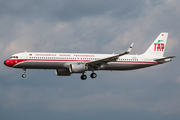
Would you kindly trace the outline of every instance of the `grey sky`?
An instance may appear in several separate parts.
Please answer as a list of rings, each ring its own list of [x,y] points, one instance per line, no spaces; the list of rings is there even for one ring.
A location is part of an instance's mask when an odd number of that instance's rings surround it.
[[[180,36],[179,32],[180,26],[179,22],[180,18],[180,9],[179,7],[180,1],[176,0],[138,0],[134,1],[128,0],[93,0],[89,1],[79,0],[38,0],[5,0],[0,1],[0,51],[1,55],[0,74],[0,119],[27,120],[37,119],[41,120],[58,119],[65,119],[70,120],[75,119],[98,120],[102,119],[105,120],[114,119],[137,120],[141,119],[152,120],[157,120],[161,119],[166,120],[172,119],[179,120],[180,116],[180,71],[179,66],[180,44],[179,40]],[[173,61],[165,64],[149,68],[132,71],[120,71],[116,72],[104,71],[97,71],[98,76],[97,79],[89,79],[90,72],[86,72],[89,78],[85,81],[80,80],[80,74],[74,74],[69,77],[62,77],[56,76],[54,70],[27,70],[27,76],[25,79],[21,78],[22,70],[9,68],[3,65],[3,61],[8,58],[14,53],[26,51],[55,52],[70,52],[105,53],[119,53],[124,51],[133,41],[135,44],[131,54],[140,54],[144,52],[161,32],[168,32],[169,36],[165,54],[165,56],[169,56],[173,55],[177,56]]]

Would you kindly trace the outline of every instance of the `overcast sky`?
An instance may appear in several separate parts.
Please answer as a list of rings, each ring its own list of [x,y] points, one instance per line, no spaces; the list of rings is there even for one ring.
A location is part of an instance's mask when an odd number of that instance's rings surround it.
[[[5,120],[30,120],[34,119],[43,120],[47,120],[51,119],[58,120],[78,120],[82,119],[91,120],[133,120],[171,120],[179,120],[180,116],[180,64],[179,60],[180,50],[180,36],[179,32],[180,28],[180,1],[178,0],[86,0],[1,0],[0,3],[0,62],[0,119]],[[69,77],[56,76],[55,70],[27,70],[27,75],[24,80],[21,76],[23,71],[20,69],[15,69],[6,67],[3,62],[13,54],[26,51],[52,52],[91,53],[120,53],[127,49],[132,42],[135,43],[131,53],[134,54],[140,54],[144,52],[161,32],[169,32],[168,42],[166,49],[165,56],[177,56],[171,62],[161,65],[143,69],[131,71],[97,71],[97,78],[92,80],[89,76],[91,72],[87,72],[88,79],[83,82],[80,78],[80,74],[74,74]]]

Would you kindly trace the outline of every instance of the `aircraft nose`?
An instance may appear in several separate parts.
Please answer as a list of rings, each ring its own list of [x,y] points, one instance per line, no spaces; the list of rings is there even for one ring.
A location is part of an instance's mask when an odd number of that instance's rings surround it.
[[[4,62],[5,66],[6,64],[6,59]]]

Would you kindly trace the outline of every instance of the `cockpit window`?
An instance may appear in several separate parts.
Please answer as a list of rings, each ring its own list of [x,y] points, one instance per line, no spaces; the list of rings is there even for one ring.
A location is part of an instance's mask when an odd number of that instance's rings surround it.
[[[18,58],[18,56],[12,56],[9,58]]]

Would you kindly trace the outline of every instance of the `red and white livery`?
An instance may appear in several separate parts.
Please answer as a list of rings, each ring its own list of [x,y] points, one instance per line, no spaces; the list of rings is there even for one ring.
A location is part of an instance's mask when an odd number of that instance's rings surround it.
[[[73,53],[46,53],[32,52],[28,52],[18,53],[11,56],[10,59],[5,60],[4,63],[6,66],[15,68],[19,68],[23,69],[23,72],[22,77],[24,78],[26,75],[26,69],[55,69],[55,71],[56,75],[61,76],[69,76],[73,73],[81,73],[81,79],[84,80],[88,77],[85,74],[86,71],[92,71],[91,78],[97,78],[97,74],[93,72],[99,70],[131,70],[143,68],[152,66],[157,65],[171,61],[171,57],[172,58],[176,56],[164,57],[163,57],[166,46],[167,39],[168,35],[168,33],[161,33],[144,54],[138,55],[130,55],[128,54],[131,50],[133,46],[133,42],[131,45],[128,49],[128,50],[123,53],[119,54],[95,54]]]

